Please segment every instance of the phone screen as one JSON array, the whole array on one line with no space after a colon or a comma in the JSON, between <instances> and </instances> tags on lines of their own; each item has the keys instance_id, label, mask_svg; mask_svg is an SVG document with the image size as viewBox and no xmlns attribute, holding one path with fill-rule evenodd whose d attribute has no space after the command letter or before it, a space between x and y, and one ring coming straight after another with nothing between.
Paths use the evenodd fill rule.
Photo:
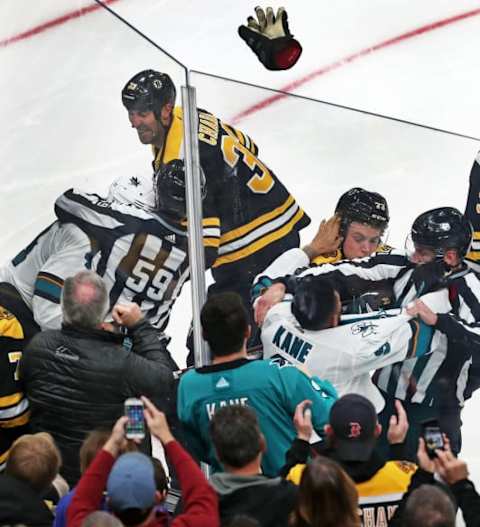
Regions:
<instances>
[{"instance_id":1,"label":"phone screen","mask_svg":"<svg viewBox=\"0 0 480 527\"><path fill-rule=\"evenodd\" d=\"M125 414L128 418L128 421L126 425L126 437L130 439L134 439L136 438L141 439L145 437L144 408L142 401L140 399L130 398L125 401Z\"/></svg>"},{"instance_id":2,"label":"phone screen","mask_svg":"<svg viewBox=\"0 0 480 527\"><path fill-rule=\"evenodd\" d=\"M435 457L435 449L443 449L444 445L442 433L439 426L425 426L423 432L426 447L428 455L432 458Z\"/></svg>"}]
</instances>

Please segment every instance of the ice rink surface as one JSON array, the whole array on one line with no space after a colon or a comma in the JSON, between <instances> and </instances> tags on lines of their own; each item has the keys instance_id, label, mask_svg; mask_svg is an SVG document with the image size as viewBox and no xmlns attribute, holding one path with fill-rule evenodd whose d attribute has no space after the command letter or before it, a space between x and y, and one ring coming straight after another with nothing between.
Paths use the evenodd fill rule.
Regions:
<instances>
[{"instance_id":1,"label":"ice rink surface","mask_svg":"<svg viewBox=\"0 0 480 527\"><path fill-rule=\"evenodd\" d=\"M392 219L388 243L401 247L413 217L430 207L449 205L464 209L470 166L479 147L480 113L476 92L480 80L478 52L480 48L480 2L462 0L380 1L358 2L354 0L283 2L289 13L291 29L305 49L296 67L286 72L267 72L237 34L237 28L253 11L256 1L112 0L109 6L193 71L190 81L197 87L198 106L204 107L251 135L260 147L260 157L285 183L312 218L312 225L302 236L307 242L321 218L331 214L339 194L353 185L381 192L389 200ZM119 93L127 79L138 71L150 67L168 72L179 86L185 83L184 69L91 1L47 0L33 4L28 0L2 0L0 7L0 75L2 139L0 145L1 208L4 226L0 235L2 261L12 256L53 220L53 200L70 186L103 193L113 178L124 173L137 174L149 171L150 151L138 143L135 132L130 129ZM474 480L480 481L480 455L476 449L480 434L476 421L480 400L479 395L467 404L464 414L464 456L469 462ZM173 336L172 352L182 363L184 334L189 318L189 291L186 287L174 311L169 331ZM265 88L293 93L286 97ZM382 118L371 114L381 114L395 119Z\"/></svg>"}]
</instances>

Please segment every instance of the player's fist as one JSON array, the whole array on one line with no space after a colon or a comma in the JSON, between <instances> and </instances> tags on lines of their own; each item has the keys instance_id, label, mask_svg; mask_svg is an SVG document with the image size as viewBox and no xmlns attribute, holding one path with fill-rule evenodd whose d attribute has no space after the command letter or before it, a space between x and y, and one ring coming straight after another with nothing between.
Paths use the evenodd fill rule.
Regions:
<instances>
[{"instance_id":1,"label":"player's fist","mask_svg":"<svg viewBox=\"0 0 480 527\"><path fill-rule=\"evenodd\" d=\"M274 70L290 69L298 60L302 52L302 48L298 41L294 39L289 30L287 13L283 7L279 8L276 15L271 7L267 7L265 11L260 7L255 7L257 19L251 16L247 20L247 26L243 25L239 27L238 31L240 36L254 52L267 69Z\"/></svg>"}]
</instances>

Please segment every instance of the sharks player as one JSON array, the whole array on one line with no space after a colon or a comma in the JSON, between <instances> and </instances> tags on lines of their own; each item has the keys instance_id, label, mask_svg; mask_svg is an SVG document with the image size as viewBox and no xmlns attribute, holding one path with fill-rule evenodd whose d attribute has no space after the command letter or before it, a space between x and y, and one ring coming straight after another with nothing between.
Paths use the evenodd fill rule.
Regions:
<instances>
[{"instance_id":1,"label":"sharks player","mask_svg":"<svg viewBox=\"0 0 480 527\"><path fill-rule=\"evenodd\" d=\"M331 283L321 276L306 276L298 285L293 296L274 306L267 313L261 332L264 359L273 359L280 364L293 364L313 375L329 380L335 387L340 396L350 393L360 394L369 399L378 413L384 408L384 399L371 380L371 370L409 358L422 356L428 353L436 352L445 356L447 346L445 335L414 319L403 310L397 309L369 313L365 315L345 315L340 318L341 308L340 296ZM438 311L450 311L448 296L445 291L431 294L421 298Z\"/></svg>"},{"instance_id":2,"label":"sharks player","mask_svg":"<svg viewBox=\"0 0 480 527\"><path fill-rule=\"evenodd\" d=\"M451 441L453 450L457 452L461 449L460 414L465 398L465 387L473 354L480 354L480 282L477 276L467 265L464 259L470 248L472 237L472 227L468 220L456 209L449 207L443 207L422 213L414 222L407 243L407 253L395 252L357 261L311 267L298 276L282 276L308 264L308 256L299 249L289 251L275 262L262 274L273 278L280 275L279 280L267 293L276 303L285 291L292 292L298 280L309 274L323 275L330 280L334 281L343 300L364 290L371 290L379 280L392 282L395 301L398 306L410 306L408 310L447 336L449 351L445 359L434 353L429 356L409 359L383 368L375 373L375 382L388 402L379 419L389 419L395 399L401 399L406 408L411 426L409 433L409 456L414 456L421 420L437 418ZM448 290L452 310L448 313L432 316L418 297L425 292L444 287Z\"/></svg>"}]
</instances>

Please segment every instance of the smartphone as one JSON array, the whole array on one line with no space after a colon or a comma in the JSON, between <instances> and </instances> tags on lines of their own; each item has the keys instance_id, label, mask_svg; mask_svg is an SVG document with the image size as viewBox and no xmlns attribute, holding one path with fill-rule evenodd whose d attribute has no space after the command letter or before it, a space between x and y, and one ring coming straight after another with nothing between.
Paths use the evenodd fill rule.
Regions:
<instances>
[{"instance_id":1,"label":"smartphone","mask_svg":"<svg viewBox=\"0 0 480 527\"><path fill-rule=\"evenodd\" d=\"M439 449L444 450L444 445L443 436L439 424L437 420L429 420L422 423L423 430L422 435L424 439L428 456L432 459L436 457L435 450Z\"/></svg>"},{"instance_id":2,"label":"smartphone","mask_svg":"<svg viewBox=\"0 0 480 527\"><path fill-rule=\"evenodd\" d=\"M127 439L143 439L145 436L144 407L143 402L137 398L128 398L124 404L124 412L128 419L125 429L125 435Z\"/></svg>"}]
</instances>

